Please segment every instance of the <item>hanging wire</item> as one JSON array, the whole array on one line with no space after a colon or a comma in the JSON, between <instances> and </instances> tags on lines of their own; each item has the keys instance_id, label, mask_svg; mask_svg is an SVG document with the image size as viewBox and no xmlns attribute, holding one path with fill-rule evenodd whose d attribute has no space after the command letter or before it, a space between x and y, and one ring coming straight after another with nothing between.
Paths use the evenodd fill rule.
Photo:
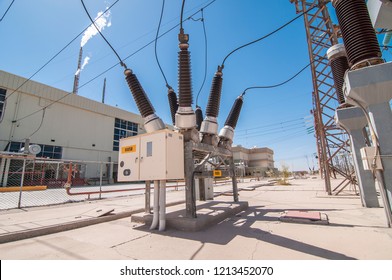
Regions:
<instances>
[{"instance_id":1,"label":"hanging wire","mask_svg":"<svg viewBox=\"0 0 392 280\"><path fill-rule=\"evenodd\" d=\"M201 9L201 12L202 16L200 20L201 20L203 27L204 36L205 48L205 64L203 81L199 90L196 97L196 106L198 106L198 98L204 86L206 79L207 74L208 50L207 36L206 31L204 13L204 9Z\"/></svg>"},{"instance_id":2,"label":"hanging wire","mask_svg":"<svg viewBox=\"0 0 392 280\"><path fill-rule=\"evenodd\" d=\"M31 138L34 134L38 132L42 126L44 119L46 111L46 107L44 110L43 108L43 112L40 124L38 128L31 134L26 138Z\"/></svg>"},{"instance_id":3,"label":"hanging wire","mask_svg":"<svg viewBox=\"0 0 392 280\"><path fill-rule=\"evenodd\" d=\"M308 67L314 62L317 61L317 60L313 61L312 61L304 67L293 76L283 82L274 85L262 86L255 86L249 87L244 90L242 94L243 96L245 95L247 90L254 89L260 89L273 88L281 86L289 82L295 78L300 74Z\"/></svg>"},{"instance_id":4,"label":"hanging wire","mask_svg":"<svg viewBox=\"0 0 392 280\"><path fill-rule=\"evenodd\" d=\"M48 64L65 49L85 31L90 25L89 25L61 50L27 80L23 83L16 89L12 92L16 92L19 89ZM73 93L68 93L54 101L48 105L23 117L16 120L14 122L20 121L38 113L43 110L60 101ZM117 66L120 63L116 63L98 75L91 79L87 82L77 88L79 89L93 81L106 73ZM124 61L135 55L142 50L150 45L156 41L154 39L131 54L125 57ZM165 35L179 26L179 23L157 37L158 39ZM212 0L201 9L206 8L218 0ZM115 1L110 7L105 10L101 16L104 14L120 0ZM189 17L191 17L197 14L201 10L198 10ZM188 17L185 21L190 19ZM12 93L11 93L5 100L9 97Z\"/></svg>"},{"instance_id":5,"label":"hanging wire","mask_svg":"<svg viewBox=\"0 0 392 280\"><path fill-rule=\"evenodd\" d=\"M100 35L104 40L107 44L112 50L119 60L120 61L120 65L124 67L126 69L127 67L119 55L113 47L105 37L102 33L98 27L95 22L90 15L85 5L83 0L81 0L81 2L85 11L91 22L94 26Z\"/></svg>"},{"instance_id":6,"label":"hanging wire","mask_svg":"<svg viewBox=\"0 0 392 280\"><path fill-rule=\"evenodd\" d=\"M231 51L224 59L221 65L222 69L224 66L225 62L229 56L230 56L237 51L243 48L253 44L267 38L268 37L274 34L290 24L310 11L316 7L316 5L314 5L308 9L283 25L266 35L255 40L245 44Z\"/></svg>"},{"instance_id":7,"label":"hanging wire","mask_svg":"<svg viewBox=\"0 0 392 280\"><path fill-rule=\"evenodd\" d=\"M12 6L15 0L13 0L8 7L1 18L0 21L1 22L7 14L10 9Z\"/></svg>"},{"instance_id":8,"label":"hanging wire","mask_svg":"<svg viewBox=\"0 0 392 280\"><path fill-rule=\"evenodd\" d=\"M103 75L112 69L116 67L118 63L116 63L107 69L91 79L80 86L77 88L79 89L85 86ZM124 61L126 61L127 60L141 51L155 42L155 39L154 39L148 43L137 50L126 57L125 57ZM165 32L158 36L158 40L159 39L173 30L177 28L180 24L177 24ZM205 9L218 0L212 0L201 9ZM200 9L194 13L186 19L184 21L190 20L192 16L193 16L200 12L202 10Z\"/></svg>"},{"instance_id":9,"label":"hanging wire","mask_svg":"<svg viewBox=\"0 0 392 280\"><path fill-rule=\"evenodd\" d=\"M166 86L169 90L171 87L168 83L167 79L161 66L158 58L157 51L157 43L160 29L163 16L165 4L165 0L162 0L162 5L160 17L158 26L155 38L154 48L156 61L160 70L161 73L165 81L166 85Z\"/></svg>"},{"instance_id":10,"label":"hanging wire","mask_svg":"<svg viewBox=\"0 0 392 280\"><path fill-rule=\"evenodd\" d=\"M183 28L182 23L183 25L183 15L185 3L185 0L183 0L182 3L180 18L180 30L184 29Z\"/></svg>"}]
</instances>

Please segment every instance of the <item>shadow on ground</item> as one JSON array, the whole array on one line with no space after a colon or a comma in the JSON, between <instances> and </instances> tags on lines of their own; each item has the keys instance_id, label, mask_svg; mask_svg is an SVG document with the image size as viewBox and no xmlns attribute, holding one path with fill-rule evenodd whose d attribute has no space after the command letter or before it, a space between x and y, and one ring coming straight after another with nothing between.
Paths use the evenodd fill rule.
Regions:
<instances>
[{"instance_id":1,"label":"shadow on ground","mask_svg":"<svg viewBox=\"0 0 392 280\"><path fill-rule=\"evenodd\" d=\"M300 252L325 259L338 260L354 260L355 258L336 252L293 239L264 230L257 228L251 226L258 222L275 222L280 223L279 218L279 213L289 209L263 209L263 206L254 206L233 217L229 218L218 224L202 231L194 232L187 232L168 229L165 232L153 231L154 234L159 234L165 236L192 240L202 242L201 247L193 255L191 259L194 259L197 255L207 243L226 245L237 236L241 236L254 239ZM302 211L338 211L338 209L291 209ZM134 229L143 231L150 232L149 227L144 225L134 227ZM311 225L303 225L306 226L313 226Z\"/></svg>"}]
</instances>

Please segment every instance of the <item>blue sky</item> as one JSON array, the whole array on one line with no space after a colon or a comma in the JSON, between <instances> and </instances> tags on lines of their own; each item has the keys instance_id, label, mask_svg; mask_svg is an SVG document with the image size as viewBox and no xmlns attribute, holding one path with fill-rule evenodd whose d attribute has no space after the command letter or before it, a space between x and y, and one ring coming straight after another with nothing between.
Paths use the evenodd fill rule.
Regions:
<instances>
[{"instance_id":1,"label":"blue sky","mask_svg":"<svg viewBox=\"0 0 392 280\"><path fill-rule=\"evenodd\" d=\"M275 89L254 90L247 92L236 132L235 143L248 147L268 147L274 150L277 167L284 163L294 170L308 169L308 162L312 167L312 158L316 150L314 136L305 131L313 123L310 117L312 84L309 67L290 83ZM43 0L20 0L15 2L0 25L1 38L0 69L25 77L29 77L91 23L78 0L61 1ZM287 79L309 63L308 51L303 19L301 18L276 34L258 43L237 52L226 61L223 73L223 85L220 112L218 120L221 128L235 99L246 87L275 84ZM296 16L294 5L288 0L217 0L204 11L208 45L207 80L198 100L199 105L205 110L212 79L217 67L231 50L272 31ZM162 0L120 0L111 10L103 33L123 59L154 40L162 4ZM91 59L81 72L79 95L99 101L102 93L103 79L107 79L105 103L136 113L137 108L125 81L122 67L118 65L97 79L89 81L119 61L100 36L96 35L84 45L84 59L87 55ZM171 123L170 111L167 100L165 83L157 65L154 54L154 43L124 61L138 77L158 114L166 123ZM77 60L82 37L80 36L32 79L67 91L72 91L74 74L77 69ZM205 51L202 21L187 20L182 26L190 36L190 46L194 100L203 80L205 65ZM157 50L161 65L171 86L177 91L177 77L178 27L158 40ZM179 23L181 0L167 0L161 28L161 34ZM115 1L84 0L93 18ZM211 1L187 0L184 19ZM4 12L12 0L0 1L0 15ZM392 57L390 52L384 52L384 58L389 61ZM195 20L201 17L200 12L194 16Z\"/></svg>"}]
</instances>

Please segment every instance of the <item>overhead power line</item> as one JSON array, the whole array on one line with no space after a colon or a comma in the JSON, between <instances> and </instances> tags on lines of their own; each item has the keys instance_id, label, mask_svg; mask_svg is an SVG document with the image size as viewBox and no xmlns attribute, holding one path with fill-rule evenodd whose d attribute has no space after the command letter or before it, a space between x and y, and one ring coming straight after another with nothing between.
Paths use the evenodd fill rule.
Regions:
<instances>
[{"instance_id":1,"label":"overhead power line","mask_svg":"<svg viewBox=\"0 0 392 280\"><path fill-rule=\"evenodd\" d=\"M270 36L276 33L296 20L316 7L316 5L313 5L312 7L300 14L294 18L268 34L259 38L255 40L245 44L233 50L224 58L222 63L221 66L223 69L226 60L234 53L239 50L243 48L258 42L269 37Z\"/></svg>"},{"instance_id":2,"label":"overhead power line","mask_svg":"<svg viewBox=\"0 0 392 280\"><path fill-rule=\"evenodd\" d=\"M15 1L16 0L13 0L8 7L4 13L0 20L0 22L4 19L10 9Z\"/></svg>"},{"instance_id":3,"label":"overhead power line","mask_svg":"<svg viewBox=\"0 0 392 280\"><path fill-rule=\"evenodd\" d=\"M262 89L273 88L281 86L289 82L295 78L300 74L315 61L312 61L304 67L294 75L288 79L283 82L274 85L262 86L254 86L246 88L243 92L242 95L245 95L247 90L254 89Z\"/></svg>"},{"instance_id":4,"label":"overhead power line","mask_svg":"<svg viewBox=\"0 0 392 280\"><path fill-rule=\"evenodd\" d=\"M89 25L73 39L64 47L53 57L38 70L9 95L6 99L11 95L18 90L32 78L52 61L56 57L64 50L84 32L90 25ZM52 102L48 105L38 110L18 119L12 122L17 122L27 118L41 111L62 100L73 93L68 93L62 97ZM120 63L117 63L98 75L82 85L77 88L79 89L101 76L115 67ZM123 61L125 61L142 50L150 45L156 41L154 39L131 54L126 57ZM205 9L218 0L212 0L207 4L184 20L184 21L188 20L195 15L201 11L201 9ZM171 31L179 26L181 24L177 24L159 36L158 35L158 39L165 35ZM118 0L103 12L101 16L103 15L111 8L121 0ZM95 19L95 21L98 20L100 16Z\"/></svg>"},{"instance_id":5,"label":"overhead power line","mask_svg":"<svg viewBox=\"0 0 392 280\"><path fill-rule=\"evenodd\" d=\"M197 94L196 99L196 106L198 106L198 99L201 92L204 86L206 79L207 74L208 58L208 49L207 36L205 24L205 19L203 9L201 9L201 16L202 16L200 20L201 20L203 27L204 38L205 48L205 60L204 75L202 83L200 88Z\"/></svg>"},{"instance_id":6,"label":"overhead power line","mask_svg":"<svg viewBox=\"0 0 392 280\"><path fill-rule=\"evenodd\" d=\"M252 135L244 135L237 138L250 138L257 137L274 134L279 134L284 133L288 131L296 130L304 130L302 129L307 127L303 124L297 124L297 125L289 127L277 128L264 133L265 132Z\"/></svg>"},{"instance_id":7,"label":"overhead power line","mask_svg":"<svg viewBox=\"0 0 392 280\"><path fill-rule=\"evenodd\" d=\"M275 126L284 124L294 122L301 120L304 120L304 118L295 118L297 119L293 119L277 122L261 126L253 127L245 129L237 130L236 129L236 134L243 131L245 132L247 131L259 129L267 127Z\"/></svg>"},{"instance_id":8,"label":"overhead power line","mask_svg":"<svg viewBox=\"0 0 392 280\"><path fill-rule=\"evenodd\" d=\"M105 70L99 74L83 84L77 89L79 89L85 86L103 75L118 65L118 63L116 63ZM155 37L153 40L141 47L126 57L125 56L124 61L128 61L127 60L141 51L155 42ZM189 20L203 9L205 9L218 0L212 0L207 4L197 11L192 14L187 18L184 21L184 22L188 20ZM158 36L158 40L159 39L173 30L177 28L181 24L176 24L176 25L172 27L165 32Z\"/></svg>"},{"instance_id":9,"label":"overhead power line","mask_svg":"<svg viewBox=\"0 0 392 280\"><path fill-rule=\"evenodd\" d=\"M111 49L115 55L116 55L119 60L121 66L122 66L125 68L127 68L123 61L117 52L106 38L102 33L98 27L97 26L95 22L90 15L85 5L83 0L81 0L81 2L86 13L91 22L94 26L100 35Z\"/></svg>"},{"instance_id":10,"label":"overhead power line","mask_svg":"<svg viewBox=\"0 0 392 280\"><path fill-rule=\"evenodd\" d=\"M28 82L37 74L41 71L50 63L60 54L70 45L81 35L88 29L91 24L85 28L76 36L59 51L53 56L42 66L37 70L26 80L8 95L5 100L6 100L22 87L24 85ZM121 0L116 0L113 4L106 9L102 14L96 18L94 22L100 18L102 16L110 9Z\"/></svg>"}]
</instances>

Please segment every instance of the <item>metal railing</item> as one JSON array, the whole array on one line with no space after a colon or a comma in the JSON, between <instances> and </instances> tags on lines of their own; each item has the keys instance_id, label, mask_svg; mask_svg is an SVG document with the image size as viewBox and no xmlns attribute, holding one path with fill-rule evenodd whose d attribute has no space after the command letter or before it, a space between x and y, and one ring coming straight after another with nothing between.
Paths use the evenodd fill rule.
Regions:
<instances>
[{"instance_id":1,"label":"metal railing","mask_svg":"<svg viewBox=\"0 0 392 280\"><path fill-rule=\"evenodd\" d=\"M87 200L138 194L143 194L145 186L144 182L136 183L120 184L116 183L116 174L115 170L116 164L113 162L93 161L55 160L15 154L16 155L0 155L0 210L18 208L59 204L81 201Z\"/></svg>"}]
</instances>

